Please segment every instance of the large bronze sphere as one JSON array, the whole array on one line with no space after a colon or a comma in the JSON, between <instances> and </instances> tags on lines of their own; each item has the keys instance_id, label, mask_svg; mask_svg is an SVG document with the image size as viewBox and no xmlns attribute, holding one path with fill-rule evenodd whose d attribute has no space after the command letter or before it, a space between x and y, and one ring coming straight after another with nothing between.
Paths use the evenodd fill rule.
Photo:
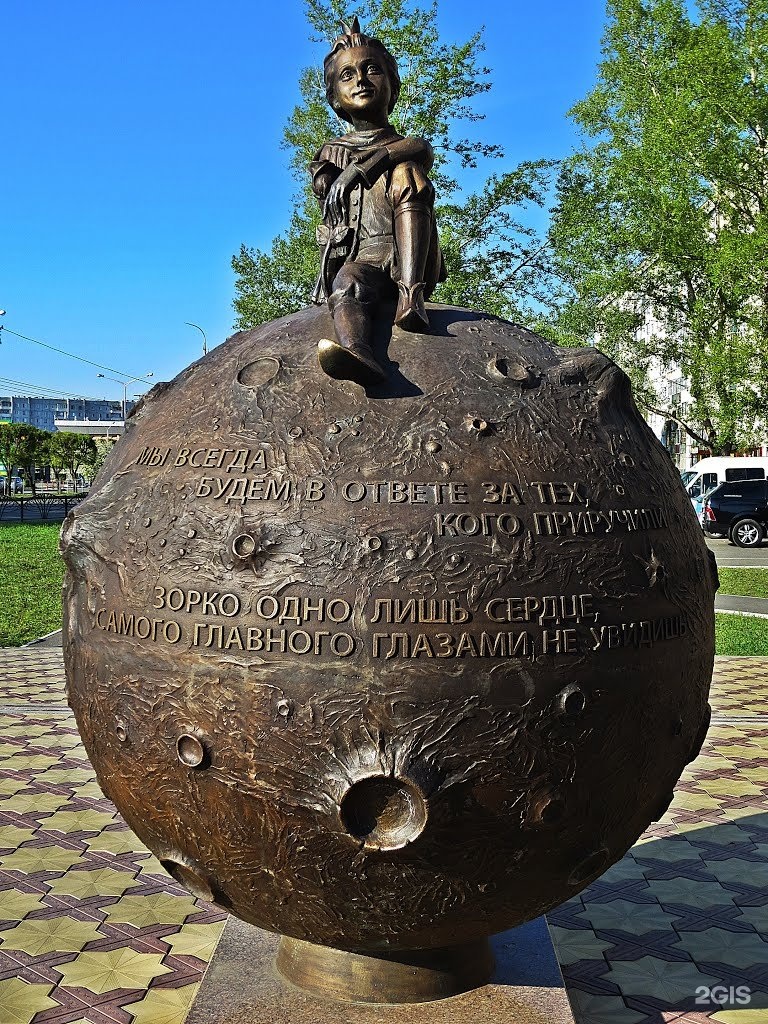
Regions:
<instances>
[{"instance_id":1,"label":"large bronze sphere","mask_svg":"<svg viewBox=\"0 0 768 1024\"><path fill-rule=\"evenodd\" d=\"M66 521L62 543L67 565L65 639L70 701L100 783L138 835L178 880L247 921L298 940L378 955L475 941L539 915L576 893L618 859L669 803L674 785L704 737L713 653L714 575L698 523L670 459L636 411L625 374L595 349L562 350L519 327L465 310L435 306L431 336L392 334L389 384L372 391L326 378L316 363L315 345L333 329L326 311L312 309L235 336L143 401L88 498Z\"/></svg>"}]
</instances>

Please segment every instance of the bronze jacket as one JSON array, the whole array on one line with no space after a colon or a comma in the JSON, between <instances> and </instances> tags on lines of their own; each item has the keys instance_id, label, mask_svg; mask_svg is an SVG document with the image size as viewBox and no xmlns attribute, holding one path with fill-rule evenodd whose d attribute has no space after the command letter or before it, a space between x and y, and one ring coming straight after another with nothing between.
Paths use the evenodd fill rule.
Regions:
<instances>
[{"instance_id":1,"label":"bronze jacket","mask_svg":"<svg viewBox=\"0 0 768 1024\"><path fill-rule=\"evenodd\" d=\"M329 141L319 150L310 166L313 190L322 207L331 186L341 172L353 162L359 165L364 180L356 185L348 195L343 223L334 224L325 219L318 228L318 241L321 251L321 268L313 296L313 302L323 303L331 292L335 275L344 263L357 260L376 265L387 271L395 282L400 277L393 228L393 199L390 187L392 168L399 163L412 163L419 182L429 194L427 202L432 205L433 190L427 176L433 161L433 150L426 140L415 137L403 137L388 127L371 131L355 131ZM438 282L445 279L446 274L434 221L426 271L425 297L429 296Z\"/></svg>"}]
</instances>

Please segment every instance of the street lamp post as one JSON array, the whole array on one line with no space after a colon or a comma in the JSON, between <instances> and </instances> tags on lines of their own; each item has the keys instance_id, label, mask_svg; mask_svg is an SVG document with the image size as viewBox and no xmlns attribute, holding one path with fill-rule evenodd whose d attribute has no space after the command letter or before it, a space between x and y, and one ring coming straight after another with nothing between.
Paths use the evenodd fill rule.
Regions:
<instances>
[{"instance_id":1,"label":"street lamp post","mask_svg":"<svg viewBox=\"0 0 768 1024\"><path fill-rule=\"evenodd\" d=\"M131 380L132 381L139 380L142 378L131 378L129 382L123 381L106 375L102 373L97 373L97 378L101 378L113 381L122 386L123 390L122 410L123 424L125 424L127 412L127 388ZM154 376L153 372L148 372L145 377L150 378Z\"/></svg>"},{"instance_id":2,"label":"street lamp post","mask_svg":"<svg viewBox=\"0 0 768 1024\"><path fill-rule=\"evenodd\" d=\"M114 382L120 384L123 388L122 413L124 424L126 417L127 393L127 388L128 384L116 378L110 377L102 373L98 373L96 378L103 378Z\"/></svg>"},{"instance_id":3,"label":"street lamp post","mask_svg":"<svg viewBox=\"0 0 768 1024\"><path fill-rule=\"evenodd\" d=\"M186 325L196 328L203 336L203 355L205 356L208 350L207 345L207 338L204 330L199 325L189 322L185 322Z\"/></svg>"}]
</instances>

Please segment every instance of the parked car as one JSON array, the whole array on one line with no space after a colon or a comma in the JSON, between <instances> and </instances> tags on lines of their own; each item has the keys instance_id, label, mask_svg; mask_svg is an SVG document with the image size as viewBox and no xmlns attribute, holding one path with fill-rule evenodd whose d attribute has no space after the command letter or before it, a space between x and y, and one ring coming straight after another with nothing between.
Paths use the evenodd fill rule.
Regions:
<instances>
[{"instance_id":1,"label":"parked car","mask_svg":"<svg viewBox=\"0 0 768 1024\"><path fill-rule=\"evenodd\" d=\"M24 483L22 478L18 476L12 476L11 479L10 493L13 494L23 493L24 487ZM8 487L8 478L4 474L0 479L0 494L6 494Z\"/></svg>"},{"instance_id":2,"label":"parked car","mask_svg":"<svg viewBox=\"0 0 768 1024\"><path fill-rule=\"evenodd\" d=\"M701 519L703 529L709 536L718 537L727 536L732 543L746 548L759 546L768 534L768 480L742 480L721 484L708 493L705 499Z\"/></svg>"},{"instance_id":3,"label":"parked car","mask_svg":"<svg viewBox=\"0 0 768 1024\"><path fill-rule=\"evenodd\" d=\"M768 457L731 456L733 457L708 457L701 460L691 469L681 473L682 482L692 500L697 516L701 516L705 496L719 484L744 480L757 479L764 480L768 475Z\"/></svg>"}]
</instances>

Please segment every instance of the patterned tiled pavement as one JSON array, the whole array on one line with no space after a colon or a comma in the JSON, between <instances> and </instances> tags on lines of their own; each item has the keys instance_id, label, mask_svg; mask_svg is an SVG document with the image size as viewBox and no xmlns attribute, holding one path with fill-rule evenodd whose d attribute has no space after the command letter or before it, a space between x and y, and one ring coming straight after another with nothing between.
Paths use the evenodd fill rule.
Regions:
<instances>
[{"instance_id":1,"label":"patterned tiled pavement","mask_svg":"<svg viewBox=\"0 0 768 1024\"><path fill-rule=\"evenodd\" d=\"M47 648L0 650L0 1024L182 1024L222 929L225 915L196 899L176 884L118 816L112 804L101 795L65 700L61 650Z\"/></svg>"},{"instance_id":2,"label":"patterned tiled pavement","mask_svg":"<svg viewBox=\"0 0 768 1024\"><path fill-rule=\"evenodd\" d=\"M686 770L667 815L648 829L631 851L588 889L547 916L578 1024L696 1024L711 1020L727 1024L768 1024L768 658L717 658L712 690L713 722L701 756Z\"/></svg>"},{"instance_id":3,"label":"patterned tiled pavement","mask_svg":"<svg viewBox=\"0 0 768 1024\"><path fill-rule=\"evenodd\" d=\"M99 790L64 699L61 651L47 647L0 651L0 1024L182 1024L220 933L224 916L178 887L128 829ZM717 660L712 697L715 718L703 753L684 775L668 814L646 832L629 854L583 893L548 916L578 1024L691 1024L714 1020L726 1024L768 1024L768 658L722 658Z\"/></svg>"}]
</instances>

